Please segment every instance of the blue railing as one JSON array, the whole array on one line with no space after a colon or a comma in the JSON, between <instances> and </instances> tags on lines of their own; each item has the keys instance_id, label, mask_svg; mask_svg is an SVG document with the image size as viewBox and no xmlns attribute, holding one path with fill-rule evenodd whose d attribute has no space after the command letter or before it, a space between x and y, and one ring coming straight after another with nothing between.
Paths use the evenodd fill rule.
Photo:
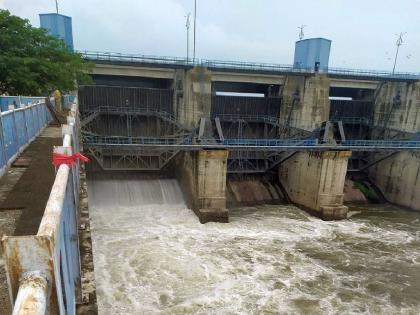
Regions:
<instances>
[{"instance_id":1,"label":"blue railing","mask_svg":"<svg viewBox=\"0 0 420 315\"><path fill-rule=\"evenodd\" d=\"M0 174L2 175L6 169L14 160L17 156L41 131L49 122L52 118L44 102L24 107L1 112L0 119Z\"/></svg>"},{"instance_id":2,"label":"blue railing","mask_svg":"<svg viewBox=\"0 0 420 315\"><path fill-rule=\"evenodd\" d=\"M1 111L5 111L9 110L9 106L12 105L17 108L19 108L35 104L41 102L42 104L45 100L45 97L25 96L0 96L0 105ZM69 105L75 101L75 96L73 95L63 95L63 108L68 109Z\"/></svg>"},{"instance_id":3,"label":"blue railing","mask_svg":"<svg viewBox=\"0 0 420 315\"><path fill-rule=\"evenodd\" d=\"M222 145L231 146L238 146L261 147L275 147L294 146L314 146L318 145L318 141L315 139L307 139L303 140L295 139L226 139L222 141Z\"/></svg>"},{"instance_id":4,"label":"blue railing","mask_svg":"<svg viewBox=\"0 0 420 315\"><path fill-rule=\"evenodd\" d=\"M372 147L370 148L379 147L384 148L388 147L399 148L407 148L420 149L420 141L402 140L348 140L343 142L344 147L345 146L354 147Z\"/></svg>"},{"instance_id":5,"label":"blue railing","mask_svg":"<svg viewBox=\"0 0 420 315\"><path fill-rule=\"evenodd\" d=\"M220 141L213 139L202 139L198 141L193 140L192 136L172 138L166 137L161 138L141 137L109 136L104 136L84 134L83 139L86 146L137 146L161 148L164 149L168 147L175 147L181 150L195 150L209 148L233 149L237 148L246 150L271 148L276 149L317 150L355 150L359 151L386 150L420 150L420 141L386 140L349 140L342 143L335 144L327 143L321 143L316 139L227 139Z\"/></svg>"},{"instance_id":6,"label":"blue railing","mask_svg":"<svg viewBox=\"0 0 420 315\"><path fill-rule=\"evenodd\" d=\"M21 236L4 236L2 242L10 295L13 305L13 314L19 315L28 314L47 314L51 305L54 305L53 314L76 314L76 302L81 300L80 273L80 262L78 238L78 214L80 182L80 170L79 161L73 165L61 164L56 169L56 175L37 234ZM11 134L16 148L24 141L37 134L51 119L44 103L2 113L3 135ZM78 132L79 128L76 104L72 104L67 119L68 125L63 126L63 146L54 148L54 152L64 154L71 154L79 151ZM18 113L22 113L23 117L18 118ZM20 143L19 131L22 138Z\"/></svg>"},{"instance_id":7,"label":"blue railing","mask_svg":"<svg viewBox=\"0 0 420 315\"><path fill-rule=\"evenodd\" d=\"M136 137L114 136L98 136L94 135L84 134L83 137L83 142L88 145L96 145L94 144L103 145L159 145L164 146L187 145L192 145L192 139L190 136L184 137L168 138Z\"/></svg>"},{"instance_id":8,"label":"blue railing","mask_svg":"<svg viewBox=\"0 0 420 315\"><path fill-rule=\"evenodd\" d=\"M189 59L177 57L143 55L137 54L126 54L109 52L89 51L76 51L88 60L101 61L107 61L154 64L159 65L170 65L187 67L200 66L206 67L211 69L230 70L238 70L260 72L287 73L315 73L314 68L306 68L296 67L292 65L269 63L230 61L199 59ZM320 73L326 73L332 75L350 77L361 77L373 79L406 80L420 80L420 73L398 72L383 71L377 70L355 69L351 69L336 67L330 67L326 70L319 70Z\"/></svg>"},{"instance_id":9,"label":"blue railing","mask_svg":"<svg viewBox=\"0 0 420 315\"><path fill-rule=\"evenodd\" d=\"M0 103L1 111L7 111L9 110L9 106L12 105L16 108L18 108L34 104L45 101L45 97L41 97L21 96L0 96Z\"/></svg>"},{"instance_id":10,"label":"blue railing","mask_svg":"<svg viewBox=\"0 0 420 315\"><path fill-rule=\"evenodd\" d=\"M163 56L158 56L135 54L126 54L111 52L87 51L75 51L80 54L85 58L90 60L105 61L116 61L120 62L141 63L159 64L168 65L193 66L199 63L197 59L189 59L177 57Z\"/></svg>"}]
</instances>

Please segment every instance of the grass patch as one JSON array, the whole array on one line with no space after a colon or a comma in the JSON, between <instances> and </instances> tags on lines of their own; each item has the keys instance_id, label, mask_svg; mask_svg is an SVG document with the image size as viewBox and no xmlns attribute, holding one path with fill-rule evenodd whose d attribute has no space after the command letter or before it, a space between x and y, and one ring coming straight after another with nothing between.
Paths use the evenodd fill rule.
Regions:
<instances>
[{"instance_id":1,"label":"grass patch","mask_svg":"<svg viewBox=\"0 0 420 315\"><path fill-rule=\"evenodd\" d=\"M372 187L368 186L362 182L358 181L356 183L355 181L353 187L361 191L370 203L379 203L380 201L380 199L378 195Z\"/></svg>"}]
</instances>

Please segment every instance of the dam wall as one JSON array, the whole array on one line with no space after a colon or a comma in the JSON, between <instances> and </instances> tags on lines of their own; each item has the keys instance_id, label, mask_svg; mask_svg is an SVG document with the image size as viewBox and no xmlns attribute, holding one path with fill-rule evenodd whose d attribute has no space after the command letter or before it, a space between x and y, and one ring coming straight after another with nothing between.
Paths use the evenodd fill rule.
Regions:
<instances>
[{"instance_id":1,"label":"dam wall","mask_svg":"<svg viewBox=\"0 0 420 315\"><path fill-rule=\"evenodd\" d=\"M249 175L247 176L228 176L227 181L227 207L250 206L262 204L280 204L288 202L284 193L275 178L273 178L263 175Z\"/></svg>"},{"instance_id":2,"label":"dam wall","mask_svg":"<svg viewBox=\"0 0 420 315\"><path fill-rule=\"evenodd\" d=\"M100 125L88 122L86 130L91 133L104 133L108 136L119 136L130 145L139 140L131 137L154 139L160 143L200 145L201 140L219 144L228 139L232 143L239 140L280 139L296 140L315 139L321 144L335 145L343 139L337 137L338 126L326 127L326 121L342 121L344 130L339 131L351 140L398 139L419 131L419 82L414 80L380 79L335 76L328 73L275 73L218 68L194 65L186 67L151 68L140 65L130 70L129 75L126 68L117 79L118 72L111 72L112 80L107 77L106 68L102 65L96 73L94 79L114 86L135 84L141 91L114 93L122 96L117 101L120 107L115 113L99 113ZM247 190L237 181L229 182L227 174L279 174L279 179L292 201L326 218L343 218L345 211L341 208L344 180L348 169L360 171L363 166L383 157L387 153L357 152L353 153L332 151L321 154L307 150L289 157L290 152L272 152L268 150L254 150L247 148L232 149L217 158L214 149L195 152L178 152L169 148L165 151L139 150L130 151L128 146L125 150L95 148L90 150L93 157L106 169L153 171L162 172L174 169L190 204L203 222L207 220L198 209L222 209L214 218L227 217L226 206L226 191L235 202L257 202L269 199L270 192L256 183L254 196L240 194ZM382 191L389 200L402 205L412 204L399 194L391 193L391 187L411 187L409 183L414 183L414 190L418 190L417 182L405 176L392 173L400 160L416 165L413 155L405 152L404 157L392 156L368 170L369 177ZM143 112L144 108L148 109L156 103L160 112ZM137 106L132 113L124 112L128 104L131 109ZM332 206L340 210L328 211L327 206ZM392 171L388 165L395 158ZM306 171L314 180L307 180ZM164 118L161 112L169 113Z\"/></svg>"},{"instance_id":3,"label":"dam wall","mask_svg":"<svg viewBox=\"0 0 420 315\"><path fill-rule=\"evenodd\" d=\"M398 205L420 211L420 157L418 152L402 152L393 156L378 163L370 169L369 174L370 179L373 181L383 194L388 201Z\"/></svg>"},{"instance_id":4,"label":"dam wall","mask_svg":"<svg viewBox=\"0 0 420 315\"><path fill-rule=\"evenodd\" d=\"M211 222L228 222L228 212L226 208L226 164L228 152L224 150L203 150L195 152L184 152L179 155L175 162L175 172L187 201L188 206L194 210L198 217L201 223Z\"/></svg>"},{"instance_id":5,"label":"dam wall","mask_svg":"<svg viewBox=\"0 0 420 315\"><path fill-rule=\"evenodd\" d=\"M409 139L416 136L414 135L420 131L420 83L388 82L379 87L377 91L378 95L374 110L374 123L377 128L374 136L390 138L393 137L400 132L403 136ZM407 207L416 210L420 210L420 157L418 152L400 152L389 157L381 161L370 168L368 173L369 177L377 186L381 191L387 200L395 204ZM370 162L383 158L386 153L370 154Z\"/></svg>"},{"instance_id":6,"label":"dam wall","mask_svg":"<svg viewBox=\"0 0 420 315\"><path fill-rule=\"evenodd\" d=\"M280 120L284 123L310 131L316 128L320 127L321 123L328 120L330 109L329 91L330 85L330 79L324 74L316 74L312 76L287 76L283 88L282 96L283 98L283 106L281 107Z\"/></svg>"}]
</instances>

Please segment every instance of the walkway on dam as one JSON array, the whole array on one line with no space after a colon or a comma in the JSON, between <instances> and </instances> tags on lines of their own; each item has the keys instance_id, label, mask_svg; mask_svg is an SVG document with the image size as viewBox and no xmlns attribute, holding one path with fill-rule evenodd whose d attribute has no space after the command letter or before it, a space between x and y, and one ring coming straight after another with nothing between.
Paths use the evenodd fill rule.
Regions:
<instances>
[{"instance_id":1,"label":"walkway on dam","mask_svg":"<svg viewBox=\"0 0 420 315\"><path fill-rule=\"evenodd\" d=\"M0 180L0 237L4 235L12 235L19 236L36 234L48 200L55 177L55 173L54 168L51 164L51 158L53 146L61 145L62 141L61 127L49 126L31 143L14 163L8 171ZM11 308L4 267L3 254L0 247L0 315L7 315L11 314Z\"/></svg>"}]
</instances>

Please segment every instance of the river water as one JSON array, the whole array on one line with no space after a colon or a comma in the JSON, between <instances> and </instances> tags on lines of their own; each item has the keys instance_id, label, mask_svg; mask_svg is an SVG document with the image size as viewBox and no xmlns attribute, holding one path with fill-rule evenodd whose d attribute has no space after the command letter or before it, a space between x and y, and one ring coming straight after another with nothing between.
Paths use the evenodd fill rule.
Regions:
<instances>
[{"instance_id":1,"label":"river water","mask_svg":"<svg viewBox=\"0 0 420 315\"><path fill-rule=\"evenodd\" d=\"M88 184L98 305L100 314L420 314L420 213L410 212L391 206L372 206L352 209L359 211L348 220L336 222L325 222L311 216L293 206L273 205L241 208L230 211L230 224L209 223L202 226L192 211L186 208L178 183L174 180L132 180L90 180Z\"/></svg>"}]
</instances>

